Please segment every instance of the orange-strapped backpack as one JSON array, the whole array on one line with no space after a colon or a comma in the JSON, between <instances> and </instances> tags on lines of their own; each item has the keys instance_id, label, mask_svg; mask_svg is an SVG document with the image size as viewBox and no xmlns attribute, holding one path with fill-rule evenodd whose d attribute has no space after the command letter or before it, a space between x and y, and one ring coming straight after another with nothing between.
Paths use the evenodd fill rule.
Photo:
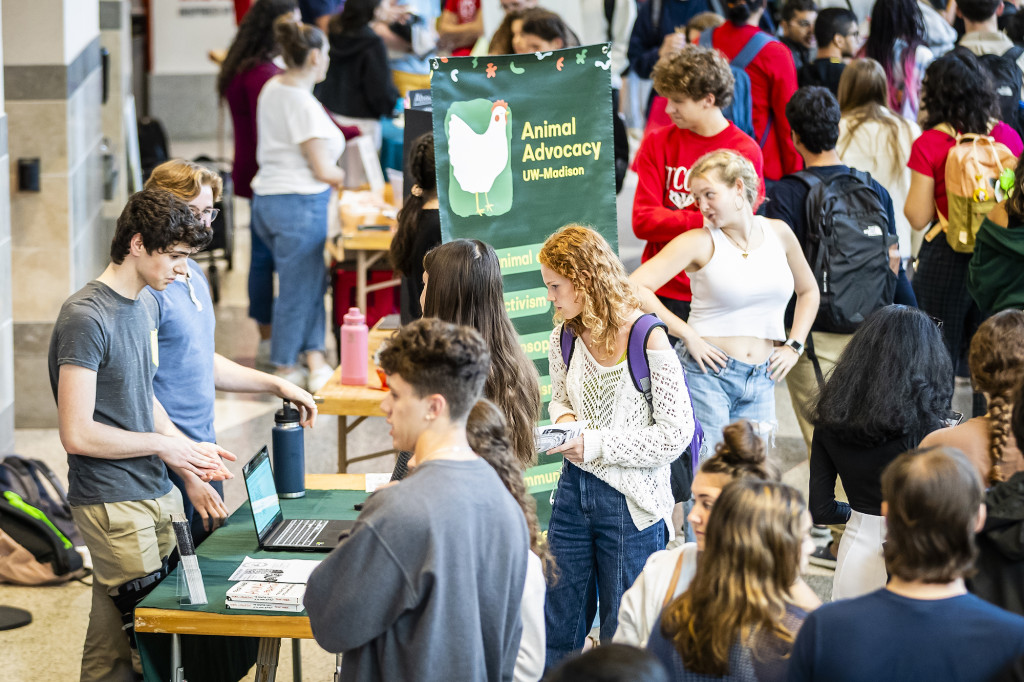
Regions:
<instances>
[{"instance_id":1,"label":"orange-strapped backpack","mask_svg":"<svg viewBox=\"0 0 1024 682\"><path fill-rule=\"evenodd\" d=\"M956 142L947 155L945 167L945 188L948 205L948 215L944 219L937 209L938 222L934 228L925 237L929 242L941 231L945 231L947 241L954 251L962 253L973 253L976 235L982 222L995 205L1004 198L1000 182L1004 172L1015 169L1017 159L1007 147L989 135L971 134L960 134L947 124L940 124L935 129L954 137Z\"/></svg>"}]
</instances>

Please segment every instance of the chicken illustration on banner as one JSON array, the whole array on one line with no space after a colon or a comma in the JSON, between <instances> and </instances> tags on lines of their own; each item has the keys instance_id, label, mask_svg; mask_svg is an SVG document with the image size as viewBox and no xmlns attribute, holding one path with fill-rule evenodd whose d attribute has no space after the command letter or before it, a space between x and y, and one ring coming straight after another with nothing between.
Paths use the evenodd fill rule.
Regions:
<instances>
[{"instance_id":1,"label":"chicken illustration on banner","mask_svg":"<svg viewBox=\"0 0 1024 682\"><path fill-rule=\"evenodd\" d=\"M452 103L445 117L445 131L447 135L450 173L451 180L448 194L451 211L462 217L505 214L511 209L513 189L511 166L511 139L510 106L503 100L474 99L474 100Z\"/></svg>"}]
</instances>

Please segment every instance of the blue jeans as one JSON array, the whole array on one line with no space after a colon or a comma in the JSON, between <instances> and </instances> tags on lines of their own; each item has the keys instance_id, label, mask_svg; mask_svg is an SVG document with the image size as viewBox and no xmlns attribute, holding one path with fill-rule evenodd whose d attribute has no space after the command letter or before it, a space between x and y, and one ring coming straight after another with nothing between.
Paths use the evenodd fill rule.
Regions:
<instances>
[{"instance_id":1,"label":"blue jeans","mask_svg":"<svg viewBox=\"0 0 1024 682\"><path fill-rule=\"evenodd\" d=\"M278 272L278 296L274 303L272 316L271 363L279 367L295 366L301 352L324 350L326 318L324 300L327 284L327 269L324 262L324 248L327 230L327 213L330 194L329 190L314 195L254 195L252 205L252 228L270 249Z\"/></svg>"},{"instance_id":2,"label":"blue jeans","mask_svg":"<svg viewBox=\"0 0 1024 682\"><path fill-rule=\"evenodd\" d=\"M581 649L600 604L600 637L603 642L610 641L617 627L617 615L622 594L636 579L651 554L666 547L667 531L664 521L660 521L642 531L636 529L629 512L625 496L595 476L566 461L563 465L551 514L547 540L560 572L557 582L547 590L545 609L546 633L546 669L552 669L564 657Z\"/></svg>"},{"instance_id":3,"label":"blue jeans","mask_svg":"<svg viewBox=\"0 0 1024 682\"><path fill-rule=\"evenodd\" d=\"M710 369L704 374L697 363L680 342L676 347L690 389L694 412L704 429L707 457L713 455L717 444L722 441L722 429L738 419L746 419L752 422L758 434L771 446L777 426L774 389L775 384L771 379L768 372L769 360L757 365L742 362L730 357L725 368L715 371Z\"/></svg>"},{"instance_id":4,"label":"blue jeans","mask_svg":"<svg viewBox=\"0 0 1024 682\"><path fill-rule=\"evenodd\" d=\"M255 229L250 229L251 244L250 265L248 280L249 307L248 312L249 317L261 325L272 325L272 319L274 284L274 258L269 248L258 235Z\"/></svg>"}]
</instances>

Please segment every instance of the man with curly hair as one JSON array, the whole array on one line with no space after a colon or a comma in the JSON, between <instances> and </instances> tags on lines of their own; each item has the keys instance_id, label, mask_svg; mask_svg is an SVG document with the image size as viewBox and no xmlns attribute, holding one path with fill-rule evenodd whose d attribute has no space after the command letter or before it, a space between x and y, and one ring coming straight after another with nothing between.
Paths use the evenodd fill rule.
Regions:
<instances>
[{"instance_id":1,"label":"man with curly hair","mask_svg":"<svg viewBox=\"0 0 1024 682\"><path fill-rule=\"evenodd\" d=\"M182 497L168 477L168 467L190 486L228 477L220 458L236 458L212 443L197 443L181 434L154 396L153 379L159 365L158 330L161 312L151 290L161 291L186 272L188 256L209 243L211 232L180 199L165 191L145 190L132 196L118 219L106 270L64 302L53 330L49 351L49 376L58 411L60 439L68 454L68 496L74 521L92 556L94 575L91 608L82 661L81 680L132 680L142 670L134 639L134 608L168 573L167 559L176 545L169 515L183 512Z\"/></svg>"},{"instance_id":2,"label":"man with curly hair","mask_svg":"<svg viewBox=\"0 0 1024 682\"><path fill-rule=\"evenodd\" d=\"M735 151L751 161L763 185L762 154L758 144L724 116L722 111L733 99L734 78L727 61L715 50L689 45L677 53L666 54L654 67L652 75L656 92L668 100L666 111L673 124L653 131L644 139L633 164L639 180L632 213L633 230L637 237L647 241L642 258L645 263L675 237L686 231L703 228L704 220L689 189L687 178L689 170L699 158L709 152L726 149ZM656 292L667 308L683 320L688 318L691 298L689 278L681 271L678 276Z\"/></svg>"},{"instance_id":3,"label":"man with curly hair","mask_svg":"<svg viewBox=\"0 0 1024 682\"><path fill-rule=\"evenodd\" d=\"M493 468L470 448L466 432L467 415L482 395L491 362L486 342L477 330L428 317L400 327L380 353L379 362L388 379L389 392L381 402L396 450L413 452L414 474L370 496L352 531L310 576L304 600L314 638L325 651L343 653L339 679L347 682L379 680L512 680L522 632L521 603L526 577L529 535L522 511Z\"/></svg>"}]
</instances>

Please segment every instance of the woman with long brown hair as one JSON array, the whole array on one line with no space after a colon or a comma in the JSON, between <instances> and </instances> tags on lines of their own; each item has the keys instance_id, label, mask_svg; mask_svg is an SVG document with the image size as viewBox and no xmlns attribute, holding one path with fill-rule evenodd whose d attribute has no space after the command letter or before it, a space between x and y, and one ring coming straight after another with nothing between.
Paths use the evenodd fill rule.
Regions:
<instances>
[{"instance_id":1,"label":"woman with long brown hair","mask_svg":"<svg viewBox=\"0 0 1024 682\"><path fill-rule=\"evenodd\" d=\"M560 579L547 592L546 612L548 669L582 645L599 606L602 642L614 636L621 595L639 574L649 555L664 548L668 531L665 522L674 504L670 480L670 465L687 446L694 430L693 414L680 365L662 328L652 328L647 338L646 355L650 371L651 402L633 383L626 358L630 333L643 316L637 292L609 244L593 229L569 224L546 239L538 258L549 301L554 304L556 325L550 337L549 366L552 394L549 410L552 422L578 421L584 424L582 435L548 451L564 455L562 471L555 494L547 540L560 569ZM561 353L563 327L572 334L573 352L570 363Z\"/></svg>"},{"instance_id":2,"label":"woman with long brown hair","mask_svg":"<svg viewBox=\"0 0 1024 682\"><path fill-rule=\"evenodd\" d=\"M987 487L1005 480L1018 471L1024 470L1024 458L1011 431L1011 416L1014 409L1013 395L1024 380L1024 312L1012 309L1003 311L989 318L981 325L971 341L968 358L971 375L975 390L985 393L988 403L988 413L956 426L931 432L921 443L921 447L942 446L954 447L964 452L976 467Z\"/></svg>"},{"instance_id":3,"label":"woman with long brown hair","mask_svg":"<svg viewBox=\"0 0 1024 682\"><path fill-rule=\"evenodd\" d=\"M544 608L546 584L555 580L557 570L538 522L535 500L527 492L522 470L511 446L506 420L500 409L488 399L481 399L471 409L467 422L467 439L471 448L495 470L502 482L521 507L529 530L531 551L528 557L527 573L522 602L522 636L516 661L515 680L537 680L543 675L545 643Z\"/></svg>"},{"instance_id":4,"label":"woman with long brown hair","mask_svg":"<svg viewBox=\"0 0 1024 682\"><path fill-rule=\"evenodd\" d=\"M400 311L401 323L406 324L423 316L420 301L423 291L424 256L441 242L441 235L437 194L433 133L428 132L415 139L409 156L408 170L414 183L398 214L398 226L390 247L389 257L394 270L401 275L400 296Z\"/></svg>"},{"instance_id":5,"label":"woman with long brown hair","mask_svg":"<svg viewBox=\"0 0 1024 682\"><path fill-rule=\"evenodd\" d=\"M786 679L788 655L807 611L796 605L792 590L814 547L810 536L811 520L799 491L785 484L753 479L741 479L728 484L717 499L707 526L705 546L689 589L667 606L647 646L667 667L673 680L698 680L710 676L764 682Z\"/></svg>"},{"instance_id":6,"label":"woman with long brown hair","mask_svg":"<svg viewBox=\"0 0 1024 682\"><path fill-rule=\"evenodd\" d=\"M910 185L910 169L906 166L913 142L921 133L920 127L914 122L896 114L887 106L887 84L885 72L880 64L871 58L853 60L844 69L839 83L838 98L841 114L836 150L845 165L867 172L887 190L892 198L901 258L905 261L918 249L912 248L912 241L920 245L920 236L913 241L913 231L903 212Z\"/></svg>"},{"instance_id":7,"label":"woman with long brown hair","mask_svg":"<svg viewBox=\"0 0 1024 682\"><path fill-rule=\"evenodd\" d=\"M428 252L423 261L423 290L421 301L423 317L431 317L477 329L487 342L491 353L491 368L483 393L498 406L508 421L510 438L518 461L523 468L528 467L535 458L533 432L540 413L541 401L538 374L534 365L525 355L504 305L502 280L498 258L492 247L478 240L459 239L444 244Z\"/></svg>"}]
</instances>

